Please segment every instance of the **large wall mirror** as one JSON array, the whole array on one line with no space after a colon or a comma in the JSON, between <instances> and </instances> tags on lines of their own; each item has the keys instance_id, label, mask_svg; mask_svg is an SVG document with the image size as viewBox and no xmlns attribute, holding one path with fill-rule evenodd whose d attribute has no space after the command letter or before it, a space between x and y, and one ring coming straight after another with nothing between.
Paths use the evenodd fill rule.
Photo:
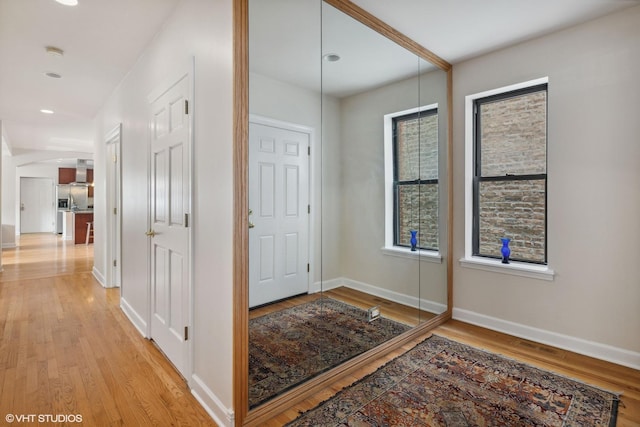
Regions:
<instances>
[{"instance_id":1,"label":"large wall mirror","mask_svg":"<svg viewBox=\"0 0 640 427\"><path fill-rule=\"evenodd\" d=\"M235 116L245 121L238 135L247 188L241 188L237 209L247 209L237 217L238 236L247 242L244 274L236 274L237 306L236 327L239 337L236 346L237 357L236 389L236 405L247 410L249 422L296 396L302 396L331 374L352 367L450 316L450 171L448 155L450 144L450 66L346 0L249 0L246 21L248 39L247 74L236 74L248 81L248 105Z\"/></svg>"}]
</instances>

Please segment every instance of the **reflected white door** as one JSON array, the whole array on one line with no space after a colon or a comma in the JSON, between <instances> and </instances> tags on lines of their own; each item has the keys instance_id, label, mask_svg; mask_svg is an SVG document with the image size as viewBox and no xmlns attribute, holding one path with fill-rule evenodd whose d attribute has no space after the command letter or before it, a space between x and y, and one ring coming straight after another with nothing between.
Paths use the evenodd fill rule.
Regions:
<instances>
[{"instance_id":1,"label":"reflected white door","mask_svg":"<svg viewBox=\"0 0 640 427\"><path fill-rule=\"evenodd\" d=\"M20 177L20 233L28 233L55 232L55 226L54 185L52 178L42 178Z\"/></svg>"},{"instance_id":2,"label":"reflected white door","mask_svg":"<svg viewBox=\"0 0 640 427\"><path fill-rule=\"evenodd\" d=\"M189 347L187 343L191 301L189 265L190 249L190 235L187 215L190 209L190 179L191 123L188 105L190 77L185 75L155 99L152 104L150 159L151 163L150 190L150 230L146 233L150 236L151 288L151 337L184 377L188 378Z\"/></svg>"},{"instance_id":3,"label":"reflected white door","mask_svg":"<svg viewBox=\"0 0 640 427\"><path fill-rule=\"evenodd\" d=\"M251 122L249 130L249 205L250 209L249 252L249 306L253 307L292 296L308 292L309 286L308 264L309 256L308 238L309 232L309 160L310 132L299 131L275 122L261 123Z\"/></svg>"}]
</instances>

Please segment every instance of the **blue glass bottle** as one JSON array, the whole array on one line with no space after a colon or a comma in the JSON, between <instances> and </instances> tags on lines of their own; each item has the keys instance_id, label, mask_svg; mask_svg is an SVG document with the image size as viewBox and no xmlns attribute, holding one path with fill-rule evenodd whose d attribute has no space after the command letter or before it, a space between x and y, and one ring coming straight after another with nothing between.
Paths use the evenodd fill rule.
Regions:
<instances>
[{"instance_id":1,"label":"blue glass bottle","mask_svg":"<svg viewBox=\"0 0 640 427\"><path fill-rule=\"evenodd\" d=\"M510 238L501 238L502 244L501 252L502 254L502 263L507 264L509 263L509 258L511 251L509 247Z\"/></svg>"},{"instance_id":2,"label":"blue glass bottle","mask_svg":"<svg viewBox=\"0 0 640 427\"><path fill-rule=\"evenodd\" d=\"M418 230L410 230L411 236L410 240L411 246L411 251L416 251L417 249L417 236Z\"/></svg>"}]
</instances>

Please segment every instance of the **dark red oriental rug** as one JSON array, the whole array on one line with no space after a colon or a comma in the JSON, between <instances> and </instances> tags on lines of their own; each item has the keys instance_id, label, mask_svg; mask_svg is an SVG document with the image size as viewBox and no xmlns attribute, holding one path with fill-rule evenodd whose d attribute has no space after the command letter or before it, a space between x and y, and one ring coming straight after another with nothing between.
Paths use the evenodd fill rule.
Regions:
<instances>
[{"instance_id":1,"label":"dark red oriental rug","mask_svg":"<svg viewBox=\"0 0 640 427\"><path fill-rule=\"evenodd\" d=\"M510 427L549 426L579 427L592 426L615 426L618 402L617 395L513 360L437 336L432 336L406 353L391 361L372 374L346 388L330 399L291 422L288 426L359 426L506 426Z\"/></svg>"},{"instance_id":2,"label":"dark red oriental rug","mask_svg":"<svg viewBox=\"0 0 640 427\"><path fill-rule=\"evenodd\" d=\"M367 311L329 298L320 298L318 300L253 319L249 321L249 406L254 407L293 387L352 358L408 330L409 326L381 317L369 323Z\"/></svg>"}]
</instances>

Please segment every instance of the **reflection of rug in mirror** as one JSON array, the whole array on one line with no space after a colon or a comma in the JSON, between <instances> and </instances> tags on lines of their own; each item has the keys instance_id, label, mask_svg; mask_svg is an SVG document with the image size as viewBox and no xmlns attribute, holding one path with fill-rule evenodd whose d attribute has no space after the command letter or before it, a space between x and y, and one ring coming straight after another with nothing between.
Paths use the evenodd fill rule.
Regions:
<instances>
[{"instance_id":1,"label":"reflection of rug in mirror","mask_svg":"<svg viewBox=\"0 0 640 427\"><path fill-rule=\"evenodd\" d=\"M375 372L341 391L333 397L291 422L288 426L480 426L615 426L618 402L616 395L546 371L437 336L432 336L406 353L391 361Z\"/></svg>"},{"instance_id":2,"label":"reflection of rug in mirror","mask_svg":"<svg viewBox=\"0 0 640 427\"><path fill-rule=\"evenodd\" d=\"M371 322L368 321L367 311L329 298L320 298L318 300L253 319L249 321L249 406L253 407L394 337L408 330L409 326L381 317Z\"/></svg>"}]
</instances>

